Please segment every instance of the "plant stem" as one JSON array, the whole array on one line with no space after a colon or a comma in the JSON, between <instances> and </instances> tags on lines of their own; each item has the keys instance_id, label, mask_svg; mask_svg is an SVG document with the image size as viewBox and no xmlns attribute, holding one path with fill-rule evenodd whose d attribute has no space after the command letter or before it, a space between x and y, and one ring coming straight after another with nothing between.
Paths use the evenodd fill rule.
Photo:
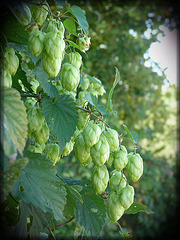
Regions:
<instances>
[{"instance_id":1,"label":"plant stem","mask_svg":"<svg viewBox=\"0 0 180 240\"><path fill-rule=\"evenodd\" d=\"M55 228L58 227L59 227L66 224L70 222L75 218L73 216L71 219L65 222L54 226ZM52 227L48 227L48 229L53 229L53 225Z\"/></svg>"},{"instance_id":2,"label":"plant stem","mask_svg":"<svg viewBox=\"0 0 180 240\"><path fill-rule=\"evenodd\" d=\"M22 93L21 96L24 97L30 97L39 98L39 95L33 94L26 94Z\"/></svg>"},{"instance_id":3,"label":"plant stem","mask_svg":"<svg viewBox=\"0 0 180 240\"><path fill-rule=\"evenodd\" d=\"M47 228L52 236L53 239L56 240L56 239L50 227L47 227Z\"/></svg>"},{"instance_id":4,"label":"plant stem","mask_svg":"<svg viewBox=\"0 0 180 240\"><path fill-rule=\"evenodd\" d=\"M78 106L76 106L77 108L82 110L88 113L98 119L98 121L102 121L108 128L111 128L104 120L96 115L90 110L88 110Z\"/></svg>"}]
</instances>

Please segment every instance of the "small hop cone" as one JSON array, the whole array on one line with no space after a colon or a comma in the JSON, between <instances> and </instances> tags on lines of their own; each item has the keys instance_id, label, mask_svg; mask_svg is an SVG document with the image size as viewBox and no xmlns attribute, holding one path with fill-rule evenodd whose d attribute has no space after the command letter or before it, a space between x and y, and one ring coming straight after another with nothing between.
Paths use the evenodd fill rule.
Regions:
<instances>
[{"instance_id":1,"label":"small hop cone","mask_svg":"<svg viewBox=\"0 0 180 240\"><path fill-rule=\"evenodd\" d=\"M100 136L102 131L101 130L100 126L96 124L93 123L93 121L90 121L85 127L82 133L82 134L84 138L85 143L87 147L91 147L98 142Z\"/></svg>"},{"instance_id":2,"label":"small hop cone","mask_svg":"<svg viewBox=\"0 0 180 240\"><path fill-rule=\"evenodd\" d=\"M60 157L60 153L58 144L54 143L51 143L47 145L45 149L45 152L48 158L55 164L59 161Z\"/></svg>"},{"instance_id":3,"label":"small hop cone","mask_svg":"<svg viewBox=\"0 0 180 240\"><path fill-rule=\"evenodd\" d=\"M128 156L128 163L126 167L127 173L128 173L128 177L134 182L137 182L142 175L143 173L143 160L139 154L129 153Z\"/></svg>"},{"instance_id":4,"label":"small hop cone","mask_svg":"<svg viewBox=\"0 0 180 240\"><path fill-rule=\"evenodd\" d=\"M74 150L76 158L79 160L80 165L84 165L85 166L89 164L92 160L90 154L90 148L88 148L85 144L85 142L82 134L81 133L75 137L75 141Z\"/></svg>"},{"instance_id":5,"label":"small hop cone","mask_svg":"<svg viewBox=\"0 0 180 240\"><path fill-rule=\"evenodd\" d=\"M9 48L7 47L5 51L4 58L4 66L7 72L8 71L11 75L15 75L16 72L19 66L19 60L16 54L15 55L15 50L13 48Z\"/></svg>"},{"instance_id":6,"label":"small hop cone","mask_svg":"<svg viewBox=\"0 0 180 240\"><path fill-rule=\"evenodd\" d=\"M101 134L97 143L91 147L90 152L92 159L96 166L101 166L106 162L109 157L110 152L109 147L109 145L107 141L105 136Z\"/></svg>"},{"instance_id":7,"label":"small hop cone","mask_svg":"<svg viewBox=\"0 0 180 240\"><path fill-rule=\"evenodd\" d=\"M30 7L32 15L32 16L34 19L35 20L41 25L43 24L47 17L48 13L47 11L48 9L47 5L42 5L42 7L40 7L36 5L32 5L31 9Z\"/></svg>"},{"instance_id":8,"label":"small hop cone","mask_svg":"<svg viewBox=\"0 0 180 240\"><path fill-rule=\"evenodd\" d=\"M109 182L111 190L112 191L117 191L120 184L121 183L122 175L121 171L119 171L113 170L112 172L112 176L110 178Z\"/></svg>"},{"instance_id":9,"label":"small hop cone","mask_svg":"<svg viewBox=\"0 0 180 240\"><path fill-rule=\"evenodd\" d=\"M108 129L103 132L103 133L106 137L110 147L110 149L112 152L117 151L119 144L118 132L117 131L113 129L107 128Z\"/></svg>"},{"instance_id":10,"label":"small hop cone","mask_svg":"<svg viewBox=\"0 0 180 240\"><path fill-rule=\"evenodd\" d=\"M99 167L97 166L94 167L92 173L92 183L96 192L99 194L102 194L105 190L108 184L109 178L109 174L107 169L105 165L103 165Z\"/></svg>"},{"instance_id":11,"label":"small hop cone","mask_svg":"<svg viewBox=\"0 0 180 240\"><path fill-rule=\"evenodd\" d=\"M40 144L41 145L45 143L46 143L49 138L49 128L46 122L44 122L44 125L37 131L36 131L34 135L36 142Z\"/></svg>"},{"instance_id":12,"label":"small hop cone","mask_svg":"<svg viewBox=\"0 0 180 240\"><path fill-rule=\"evenodd\" d=\"M51 58L46 52L47 51L44 51L42 57L42 65L44 70L49 76L53 78L57 76L60 70L61 66L62 59L61 56L59 58L55 59Z\"/></svg>"},{"instance_id":13,"label":"small hop cone","mask_svg":"<svg viewBox=\"0 0 180 240\"><path fill-rule=\"evenodd\" d=\"M82 67L81 66L82 60L82 56L77 52L71 52L73 53L69 53L67 56L67 60L69 64L70 63L77 67L78 68Z\"/></svg>"},{"instance_id":14,"label":"small hop cone","mask_svg":"<svg viewBox=\"0 0 180 240\"><path fill-rule=\"evenodd\" d=\"M120 192L119 193L119 200L121 204L124 208L126 210L131 206L134 201L134 188L132 186L128 185L126 187L122 188Z\"/></svg>"},{"instance_id":15,"label":"small hop cone","mask_svg":"<svg viewBox=\"0 0 180 240\"><path fill-rule=\"evenodd\" d=\"M125 168L128 162L128 158L127 151L125 147L126 146L121 145L121 147L118 151L114 152L114 166L117 171L121 171L124 167Z\"/></svg>"},{"instance_id":16,"label":"small hop cone","mask_svg":"<svg viewBox=\"0 0 180 240\"><path fill-rule=\"evenodd\" d=\"M77 43L79 46L82 52L83 51L84 52L89 50L91 44L90 37L88 37L85 35L86 36L80 37L77 39Z\"/></svg>"},{"instance_id":17,"label":"small hop cone","mask_svg":"<svg viewBox=\"0 0 180 240\"><path fill-rule=\"evenodd\" d=\"M75 66L69 63L64 63L61 70L60 76L62 80L62 84L63 88L69 91L75 91L78 86L78 85L80 81L80 74L79 69Z\"/></svg>"},{"instance_id":18,"label":"small hop cone","mask_svg":"<svg viewBox=\"0 0 180 240\"><path fill-rule=\"evenodd\" d=\"M57 59L61 57L62 57L65 47L65 43L61 36L61 35L58 34L58 32L50 32L46 34L44 41L45 48L46 52L49 56L50 57L53 59Z\"/></svg>"},{"instance_id":19,"label":"small hop cone","mask_svg":"<svg viewBox=\"0 0 180 240\"><path fill-rule=\"evenodd\" d=\"M44 45L45 33L43 33L43 32L36 29L37 30L33 30L30 34L30 36L28 42L28 48L31 52L32 55L36 57L38 57L42 52L44 48Z\"/></svg>"}]
</instances>

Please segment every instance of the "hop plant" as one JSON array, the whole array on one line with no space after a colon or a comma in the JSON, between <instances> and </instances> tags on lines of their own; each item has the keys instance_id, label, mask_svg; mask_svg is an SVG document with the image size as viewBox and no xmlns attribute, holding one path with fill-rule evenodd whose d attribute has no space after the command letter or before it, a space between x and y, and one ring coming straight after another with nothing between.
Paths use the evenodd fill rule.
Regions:
<instances>
[{"instance_id":1,"label":"hop plant","mask_svg":"<svg viewBox=\"0 0 180 240\"><path fill-rule=\"evenodd\" d=\"M92 159L96 166L101 166L106 162L109 157L110 152L109 149L109 145L107 141L105 136L101 134L97 143L91 147L90 152Z\"/></svg>"},{"instance_id":2,"label":"hop plant","mask_svg":"<svg viewBox=\"0 0 180 240\"><path fill-rule=\"evenodd\" d=\"M128 162L127 151L125 147L126 146L121 145L120 149L118 151L114 152L114 166L117 171L121 171L126 166Z\"/></svg>"},{"instance_id":3,"label":"hop plant","mask_svg":"<svg viewBox=\"0 0 180 240\"><path fill-rule=\"evenodd\" d=\"M77 43L79 46L82 52L83 51L84 52L89 50L91 42L90 41L90 37L89 37L85 35L86 36L80 37L77 39Z\"/></svg>"},{"instance_id":4,"label":"hop plant","mask_svg":"<svg viewBox=\"0 0 180 240\"><path fill-rule=\"evenodd\" d=\"M44 71L50 76L48 77L52 77L52 78L57 76L60 70L61 66L61 62L62 60L61 55L59 58L55 59L51 58L46 52L47 51L44 51L42 57L42 64Z\"/></svg>"},{"instance_id":5,"label":"hop plant","mask_svg":"<svg viewBox=\"0 0 180 240\"><path fill-rule=\"evenodd\" d=\"M15 75L16 72L19 66L19 60L15 53L15 50L13 48L9 48L7 47L5 51L4 58L4 66L7 72L8 71L11 75Z\"/></svg>"},{"instance_id":6,"label":"hop plant","mask_svg":"<svg viewBox=\"0 0 180 240\"><path fill-rule=\"evenodd\" d=\"M79 160L80 165L84 165L85 166L89 164L92 160L91 156L90 155L90 148L88 148L85 144L85 143L82 133L81 133L75 137L75 141L74 150L76 158Z\"/></svg>"},{"instance_id":7,"label":"hop plant","mask_svg":"<svg viewBox=\"0 0 180 240\"><path fill-rule=\"evenodd\" d=\"M36 104L37 100L36 98L31 97L27 97L25 103L24 102L25 106L28 110Z\"/></svg>"},{"instance_id":8,"label":"hop plant","mask_svg":"<svg viewBox=\"0 0 180 240\"><path fill-rule=\"evenodd\" d=\"M119 195L115 192L111 192L108 199L107 206L107 211L108 215L113 223L118 221L122 216L123 215L125 210L123 206L121 204L119 200Z\"/></svg>"},{"instance_id":9,"label":"hop plant","mask_svg":"<svg viewBox=\"0 0 180 240\"><path fill-rule=\"evenodd\" d=\"M52 160L52 161L55 165L60 159L60 153L58 144L54 143L49 143L47 146L46 144L45 153L50 160Z\"/></svg>"},{"instance_id":10,"label":"hop plant","mask_svg":"<svg viewBox=\"0 0 180 240\"><path fill-rule=\"evenodd\" d=\"M98 142L100 136L102 131L101 130L100 126L98 124L94 124L93 121L90 121L85 127L82 133L84 140L85 144L87 147L91 147Z\"/></svg>"},{"instance_id":11,"label":"hop plant","mask_svg":"<svg viewBox=\"0 0 180 240\"><path fill-rule=\"evenodd\" d=\"M127 172L128 176L133 182L137 182L142 175L143 173L143 160L139 154L129 153L128 156L128 163L126 167Z\"/></svg>"},{"instance_id":12,"label":"hop plant","mask_svg":"<svg viewBox=\"0 0 180 240\"><path fill-rule=\"evenodd\" d=\"M134 201L134 188L132 186L128 185L126 187L122 188L119 194L119 200L121 204L124 208L125 210L129 208L132 204Z\"/></svg>"},{"instance_id":13,"label":"hop plant","mask_svg":"<svg viewBox=\"0 0 180 240\"><path fill-rule=\"evenodd\" d=\"M71 52L73 53L69 53L67 56L67 60L69 64L70 63L77 67L78 68L82 67L81 66L82 60L82 56L77 52Z\"/></svg>"},{"instance_id":14,"label":"hop plant","mask_svg":"<svg viewBox=\"0 0 180 240\"><path fill-rule=\"evenodd\" d=\"M44 42L45 36L46 34L41 31L40 31L36 29L37 30L33 30L30 34L30 36L28 40L28 48L31 52L32 55L36 57L38 57L40 55L44 48Z\"/></svg>"},{"instance_id":15,"label":"hop plant","mask_svg":"<svg viewBox=\"0 0 180 240\"><path fill-rule=\"evenodd\" d=\"M49 138L49 128L45 120L44 123L42 127L36 131L34 135L36 142L40 144L41 145L45 143L46 143Z\"/></svg>"},{"instance_id":16,"label":"hop plant","mask_svg":"<svg viewBox=\"0 0 180 240\"><path fill-rule=\"evenodd\" d=\"M63 36L57 32L51 32L47 33L44 40L44 44L46 52L49 56L50 57L53 59L60 59L58 58L62 57L65 47L65 43L63 39Z\"/></svg>"},{"instance_id":17,"label":"hop plant","mask_svg":"<svg viewBox=\"0 0 180 240\"><path fill-rule=\"evenodd\" d=\"M96 192L99 194L103 193L105 190L108 184L109 178L109 174L107 169L105 165L103 165L99 167L97 166L94 167L92 173L92 183Z\"/></svg>"},{"instance_id":18,"label":"hop plant","mask_svg":"<svg viewBox=\"0 0 180 240\"><path fill-rule=\"evenodd\" d=\"M42 6L32 5L31 9L30 7L32 15L32 16L34 19L35 20L41 25L43 24L47 17L48 13L47 11L48 9L47 5L45 5L43 4Z\"/></svg>"},{"instance_id":19,"label":"hop plant","mask_svg":"<svg viewBox=\"0 0 180 240\"><path fill-rule=\"evenodd\" d=\"M64 63L62 67L60 75L62 80L62 84L63 88L69 91L75 91L80 81L80 73L78 68L73 65L69 63Z\"/></svg>"},{"instance_id":20,"label":"hop plant","mask_svg":"<svg viewBox=\"0 0 180 240\"><path fill-rule=\"evenodd\" d=\"M117 131L113 129L109 128L106 128L108 129L103 132L103 133L106 137L109 144L110 149L112 152L117 151L119 144L119 140Z\"/></svg>"}]
</instances>

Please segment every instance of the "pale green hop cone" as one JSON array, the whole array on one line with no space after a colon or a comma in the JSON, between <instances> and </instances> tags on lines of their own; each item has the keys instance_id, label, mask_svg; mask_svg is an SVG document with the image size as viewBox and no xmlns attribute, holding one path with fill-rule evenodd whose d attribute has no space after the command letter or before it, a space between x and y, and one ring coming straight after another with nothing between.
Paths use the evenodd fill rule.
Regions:
<instances>
[{"instance_id":1,"label":"pale green hop cone","mask_svg":"<svg viewBox=\"0 0 180 240\"><path fill-rule=\"evenodd\" d=\"M121 171L126 166L128 162L127 151L125 147L126 146L121 145L121 147L118 151L114 152L114 166L117 171Z\"/></svg>"},{"instance_id":2,"label":"pale green hop cone","mask_svg":"<svg viewBox=\"0 0 180 240\"><path fill-rule=\"evenodd\" d=\"M142 175L143 173L143 161L140 155L139 154L129 153L128 156L128 163L126 167L126 168L128 175L128 176L133 182L137 182Z\"/></svg>"},{"instance_id":3,"label":"pale green hop cone","mask_svg":"<svg viewBox=\"0 0 180 240\"><path fill-rule=\"evenodd\" d=\"M103 132L103 133L106 137L110 147L110 151L114 152L115 150L116 152L119 146L119 142L118 133L117 131L113 129L107 128L108 129Z\"/></svg>"},{"instance_id":4,"label":"pale green hop cone","mask_svg":"<svg viewBox=\"0 0 180 240\"><path fill-rule=\"evenodd\" d=\"M119 193L119 200L121 204L125 209L125 210L129 208L132 204L134 201L134 188L132 186L128 185L126 187L122 188L120 192Z\"/></svg>"},{"instance_id":5,"label":"pale green hop cone","mask_svg":"<svg viewBox=\"0 0 180 240\"><path fill-rule=\"evenodd\" d=\"M96 193L100 194L104 192L108 184L109 178L109 174L107 169L105 165L103 165L99 167L97 166L94 167L92 173L92 183L96 192Z\"/></svg>"},{"instance_id":6,"label":"pale green hop cone","mask_svg":"<svg viewBox=\"0 0 180 240\"><path fill-rule=\"evenodd\" d=\"M44 48L44 42L45 36L46 34L41 31L40 31L36 29L37 30L33 30L30 34L28 41L28 48L31 52L32 55L36 57L38 57L42 52Z\"/></svg>"},{"instance_id":7,"label":"pale green hop cone","mask_svg":"<svg viewBox=\"0 0 180 240\"><path fill-rule=\"evenodd\" d=\"M109 149L109 145L107 141L105 136L101 134L97 143L91 147L90 152L92 159L96 166L101 166L106 162L109 157L110 152Z\"/></svg>"}]
</instances>

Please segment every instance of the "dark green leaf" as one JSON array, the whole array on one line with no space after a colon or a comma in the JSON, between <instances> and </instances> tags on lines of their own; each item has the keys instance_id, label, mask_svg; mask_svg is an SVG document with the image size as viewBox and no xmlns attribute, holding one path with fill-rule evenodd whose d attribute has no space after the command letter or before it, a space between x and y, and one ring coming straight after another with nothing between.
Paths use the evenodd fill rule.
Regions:
<instances>
[{"instance_id":1,"label":"dark green leaf","mask_svg":"<svg viewBox=\"0 0 180 240\"><path fill-rule=\"evenodd\" d=\"M12 144L18 151L21 155L23 150L25 146L27 134L27 118L26 109L21 98L19 93L16 89L10 88L4 88L4 116L3 114L4 121L4 125L3 123L4 129L5 138L4 147L4 151L7 156L10 156L9 147L11 147L7 144Z\"/></svg>"},{"instance_id":2,"label":"dark green leaf","mask_svg":"<svg viewBox=\"0 0 180 240\"><path fill-rule=\"evenodd\" d=\"M52 98L52 97L56 97L58 94L58 92L55 86L50 82L49 83L49 78L47 74L43 71L41 64L37 66L36 65L35 71L34 69L37 79L39 82L45 93Z\"/></svg>"},{"instance_id":3,"label":"dark green leaf","mask_svg":"<svg viewBox=\"0 0 180 240\"><path fill-rule=\"evenodd\" d=\"M89 92L88 92L84 98L86 100L93 106L96 107L96 106L98 99L93 95Z\"/></svg>"},{"instance_id":4,"label":"dark green leaf","mask_svg":"<svg viewBox=\"0 0 180 240\"><path fill-rule=\"evenodd\" d=\"M76 27L75 23L73 19L66 19L63 23L63 24L67 30L68 30L69 34L74 34L72 35L78 36L76 31Z\"/></svg>"},{"instance_id":5,"label":"dark green leaf","mask_svg":"<svg viewBox=\"0 0 180 240\"><path fill-rule=\"evenodd\" d=\"M56 5L57 5L61 8L63 8L66 3L66 1L64 0L55 0Z\"/></svg>"},{"instance_id":6,"label":"dark green leaf","mask_svg":"<svg viewBox=\"0 0 180 240\"><path fill-rule=\"evenodd\" d=\"M66 190L62 183L56 176L56 169L54 165L53 167L53 162L48 159L46 159L45 155L30 152L26 150L24 154L29 160L28 165L21 171L19 179L16 182L13 189L13 195L21 199L28 204L31 204L45 212L53 212L55 220L64 219L63 212L66 201Z\"/></svg>"},{"instance_id":7,"label":"dark green leaf","mask_svg":"<svg viewBox=\"0 0 180 240\"><path fill-rule=\"evenodd\" d=\"M20 219L17 225L16 226L15 233L16 231L16 237L22 237L22 236L26 237L27 235L27 218L28 216L32 216L33 217L32 224L30 228L30 236L32 239L37 238L39 238L40 234L46 227L50 225L52 216L52 214L43 212L41 209L30 204L28 204L22 201L20 201L20 208L21 212Z\"/></svg>"},{"instance_id":8,"label":"dark green leaf","mask_svg":"<svg viewBox=\"0 0 180 240\"><path fill-rule=\"evenodd\" d=\"M73 5L70 9L67 5L67 7L69 11L72 14L77 18L79 24L83 30L85 34L88 34L88 30L89 26L87 21L86 18L86 17L82 9L79 7L75 5Z\"/></svg>"},{"instance_id":9,"label":"dark green leaf","mask_svg":"<svg viewBox=\"0 0 180 240\"><path fill-rule=\"evenodd\" d=\"M106 206L105 206L103 198L95 193L92 186L88 186L90 187L83 187L83 189L80 193L83 197L83 204L77 203L78 210L75 210L75 217L78 223L83 226L87 230L85 231L90 231L91 235L94 236L98 236L102 228L105 223L106 211Z\"/></svg>"},{"instance_id":10,"label":"dark green leaf","mask_svg":"<svg viewBox=\"0 0 180 240\"><path fill-rule=\"evenodd\" d=\"M134 202L129 208L130 209L128 209L123 213L128 214L135 214L139 212L145 212L147 214L153 214L154 212L146 206L140 203L138 203Z\"/></svg>"},{"instance_id":11,"label":"dark green leaf","mask_svg":"<svg viewBox=\"0 0 180 240\"><path fill-rule=\"evenodd\" d=\"M71 141L70 140L76 129L76 128L78 121L78 113L75 102L74 101L70 96L66 95L60 95L53 99L47 98L43 98L42 105L42 113L44 116L47 122L51 123L51 128L54 134L57 138L59 142L60 150L61 153L63 149L66 143L66 142ZM53 117L54 121L49 120Z\"/></svg>"}]
</instances>

